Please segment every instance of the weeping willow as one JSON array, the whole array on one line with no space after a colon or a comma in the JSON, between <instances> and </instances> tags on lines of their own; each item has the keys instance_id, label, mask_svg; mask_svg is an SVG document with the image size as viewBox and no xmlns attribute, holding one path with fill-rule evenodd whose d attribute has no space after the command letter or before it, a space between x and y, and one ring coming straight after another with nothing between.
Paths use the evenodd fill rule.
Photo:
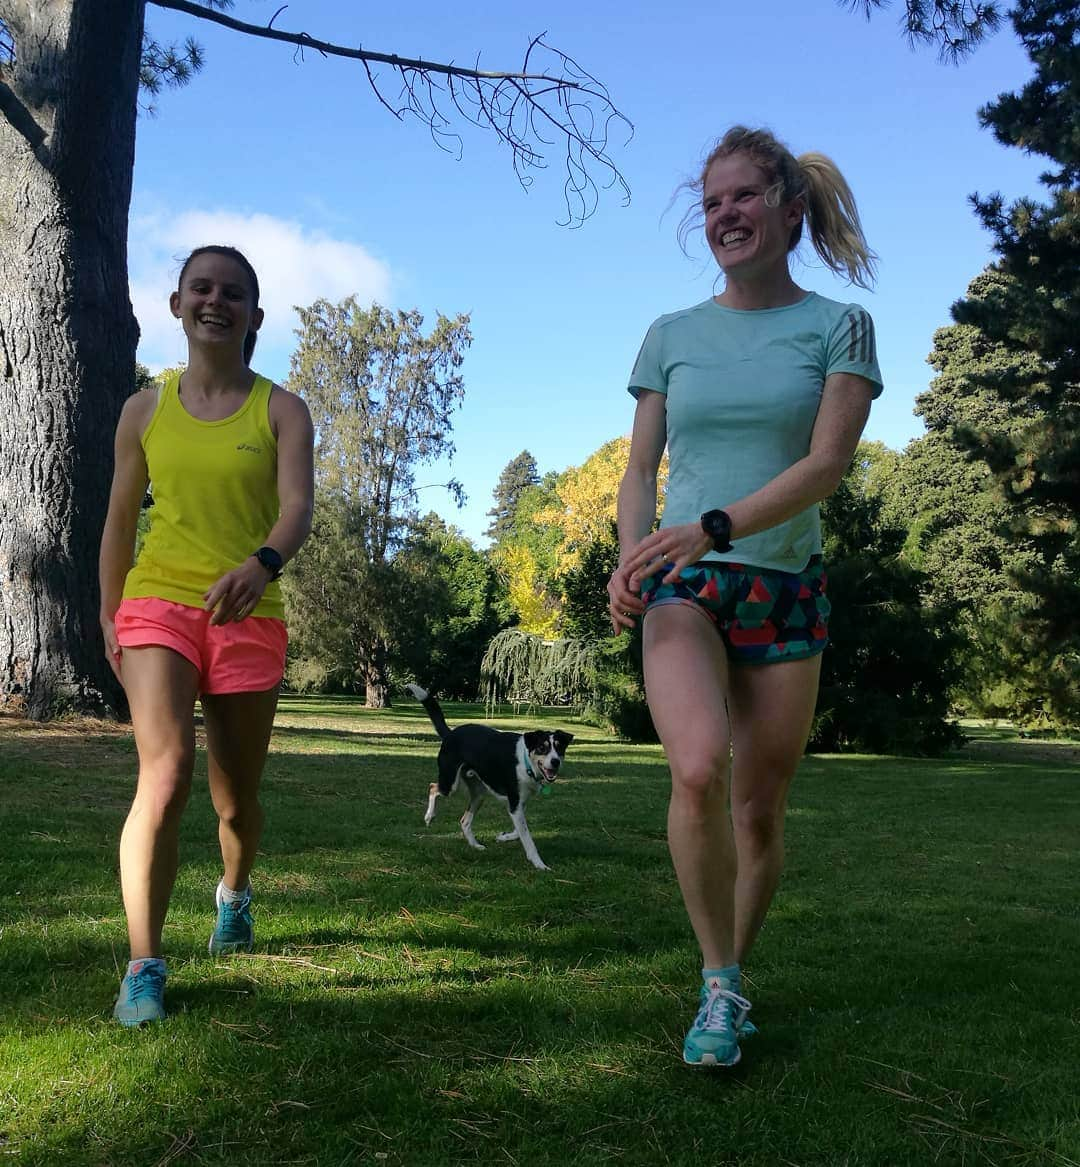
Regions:
<instances>
[{"instance_id":1,"label":"weeping willow","mask_svg":"<svg viewBox=\"0 0 1080 1167\"><path fill-rule=\"evenodd\" d=\"M547 640L517 628L501 631L489 644L481 664L481 679L490 716L497 704L583 706L592 694L596 669L596 645L591 641L566 638Z\"/></svg>"}]
</instances>

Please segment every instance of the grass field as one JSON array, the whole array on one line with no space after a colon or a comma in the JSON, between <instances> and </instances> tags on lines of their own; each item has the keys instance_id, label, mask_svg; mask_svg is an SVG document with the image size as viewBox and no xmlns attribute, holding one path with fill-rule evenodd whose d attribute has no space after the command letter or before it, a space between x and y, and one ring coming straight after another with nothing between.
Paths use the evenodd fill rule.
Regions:
<instances>
[{"instance_id":1,"label":"grass field","mask_svg":"<svg viewBox=\"0 0 1080 1167\"><path fill-rule=\"evenodd\" d=\"M133 786L135 757L129 732L105 725L0 724L0 1162L46 1165L164 1164L680 1164L760 1167L1080 1164L1079 752L1075 744L1020 741L1006 731L981 730L966 749L943 760L837 756L807 758L792 793L786 878L746 974L759 1033L733 1073L693 1071L681 1065L681 1039L696 997L697 958L671 872L664 837L667 775L659 747L625 746L576 723L564 781L530 806L530 825L551 874L534 871L515 842L472 852L457 831L460 794L429 829L421 821L437 743L418 705L368 714L347 699L284 699L264 785L268 823L256 878L256 952L221 960L206 955L218 869L214 823L204 781L198 781L183 827L181 870L166 931L169 1021L131 1032L111 1022L111 1006L126 956L115 847ZM481 842L504 829L504 812L488 802L476 819ZM450 722L482 716L482 709L447 705ZM550 713L499 724L563 721Z\"/></svg>"}]
</instances>

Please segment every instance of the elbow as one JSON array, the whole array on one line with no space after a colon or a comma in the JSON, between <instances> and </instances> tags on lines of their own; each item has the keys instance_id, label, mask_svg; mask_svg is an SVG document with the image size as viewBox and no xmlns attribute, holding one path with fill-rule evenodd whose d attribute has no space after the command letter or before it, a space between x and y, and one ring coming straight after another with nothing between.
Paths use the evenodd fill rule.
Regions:
<instances>
[{"instance_id":1,"label":"elbow","mask_svg":"<svg viewBox=\"0 0 1080 1167\"><path fill-rule=\"evenodd\" d=\"M851 456L845 454L823 457L817 468L817 501L822 501L832 495L838 487L851 464Z\"/></svg>"},{"instance_id":2,"label":"elbow","mask_svg":"<svg viewBox=\"0 0 1080 1167\"><path fill-rule=\"evenodd\" d=\"M657 489L658 479L657 469L647 466L635 465L631 463L626 469L621 486L622 490L632 490L636 492L644 492L655 493Z\"/></svg>"}]
</instances>

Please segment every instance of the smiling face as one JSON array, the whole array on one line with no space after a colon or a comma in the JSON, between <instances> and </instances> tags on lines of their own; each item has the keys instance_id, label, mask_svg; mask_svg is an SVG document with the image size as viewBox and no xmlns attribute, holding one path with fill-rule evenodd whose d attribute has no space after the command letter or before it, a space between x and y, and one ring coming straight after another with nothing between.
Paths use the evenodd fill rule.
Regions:
<instances>
[{"instance_id":1,"label":"smiling face","mask_svg":"<svg viewBox=\"0 0 1080 1167\"><path fill-rule=\"evenodd\" d=\"M573 739L573 734L558 730L553 732L543 731L530 731L524 734L525 744L533 770L540 782L545 785L555 781L558 776L566 751Z\"/></svg>"},{"instance_id":2,"label":"smiling face","mask_svg":"<svg viewBox=\"0 0 1080 1167\"><path fill-rule=\"evenodd\" d=\"M248 274L242 264L231 257L211 252L194 255L183 271L179 289L170 296L170 307L173 315L181 321L190 344L201 345L233 345L241 352L249 332L257 331L262 322L264 312L255 304L255 292Z\"/></svg>"},{"instance_id":3,"label":"smiling face","mask_svg":"<svg viewBox=\"0 0 1080 1167\"><path fill-rule=\"evenodd\" d=\"M702 205L705 217L705 235L713 255L725 274L743 277L767 273L781 267L786 271L788 251L793 229L802 220L803 206L800 197L773 207L767 203L776 197L775 185L763 169L742 152L715 159L709 168L702 187Z\"/></svg>"}]
</instances>

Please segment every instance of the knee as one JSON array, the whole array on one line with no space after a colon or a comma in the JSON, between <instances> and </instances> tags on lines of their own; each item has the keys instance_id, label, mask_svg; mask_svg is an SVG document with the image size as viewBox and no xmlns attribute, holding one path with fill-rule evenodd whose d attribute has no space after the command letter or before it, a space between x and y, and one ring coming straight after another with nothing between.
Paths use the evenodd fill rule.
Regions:
<instances>
[{"instance_id":1,"label":"knee","mask_svg":"<svg viewBox=\"0 0 1080 1167\"><path fill-rule=\"evenodd\" d=\"M740 844L752 853L765 853L783 845L783 823L784 809L771 804L751 801L734 807L732 813L734 831Z\"/></svg>"},{"instance_id":2,"label":"knee","mask_svg":"<svg viewBox=\"0 0 1080 1167\"><path fill-rule=\"evenodd\" d=\"M726 796L728 777L728 768L724 759L719 757L697 759L672 765L672 795L688 808L704 814L711 810L718 802L722 803Z\"/></svg>"},{"instance_id":3,"label":"knee","mask_svg":"<svg viewBox=\"0 0 1080 1167\"><path fill-rule=\"evenodd\" d=\"M188 755L182 753L157 759L152 763L141 767L136 801L156 819L165 821L179 817L186 806L191 791L193 759Z\"/></svg>"},{"instance_id":4,"label":"knee","mask_svg":"<svg viewBox=\"0 0 1080 1167\"><path fill-rule=\"evenodd\" d=\"M262 810L257 794L253 794L248 798L241 798L234 795L219 796L214 799L215 810L221 824L232 829L241 829L261 820Z\"/></svg>"}]
</instances>

